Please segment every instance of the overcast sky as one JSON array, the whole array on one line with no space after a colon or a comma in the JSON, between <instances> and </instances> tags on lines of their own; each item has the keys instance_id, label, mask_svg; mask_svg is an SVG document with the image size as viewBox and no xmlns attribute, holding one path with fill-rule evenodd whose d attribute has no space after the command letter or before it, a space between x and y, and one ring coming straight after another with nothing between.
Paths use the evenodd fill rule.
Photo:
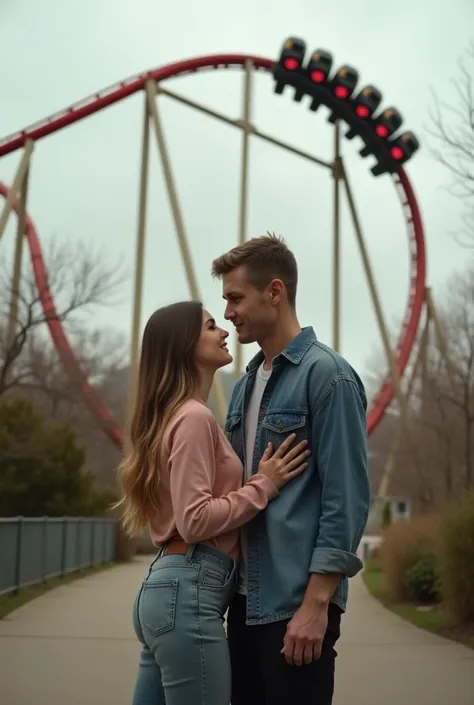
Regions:
<instances>
[{"instance_id":1,"label":"overcast sky","mask_svg":"<svg viewBox=\"0 0 474 705\"><path fill-rule=\"evenodd\" d=\"M333 52L336 64L350 63L359 69L362 82L380 86L387 104L395 104L405 117L405 126L423 137L432 86L449 100L453 93L449 83L474 27L473 0L453 0L435 10L435 5L404 0L391 4L375 0L316 3L305 0L241 0L238 4L212 0L170 2L115 0L0 0L0 56L2 65L0 132L3 136L130 75L186 57L223 52L245 52L276 59L283 39L292 34L307 39L308 49L325 48ZM29 209L45 245L51 237L97 242L133 269L143 97L141 93L37 144L33 160ZM319 337L331 344L331 181L328 172L253 138L251 145L248 237L270 230L284 235L300 262L298 309L302 325L313 325ZM204 304L223 322L220 286L209 275L211 260L237 242L241 132L163 98L166 133ZM389 177L373 178L365 161L357 157L357 144L344 141L344 149L388 323L398 322L404 310L408 285L408 248L399 203ZM438 293L451 272L461 266L467 254L455 244L451 233L460 223L461 204L445 192L449 176L431 159L425 145L406 168L418 196L426 228L430 283ZM143 322L157 306L189 296L156 150L153 142ZM366 361L380 340L352 228L344 207L343 232L342 352L365 375ZM253 119L258 128L330 160L334 137L322 111L313 114L287 96L275 96L269 75L255 77ZM235 117L240 116L242 74L223 71L172 80L167 86ZM131 278L123 283L123 304L113 311L113 323L128 332L131 315ZM21 154L17 153L0 160L0 180L10 182ZM254 345L246 347L247 360L255 351ZM96 324L109 314L97 312Z\"/></svg>"}]
</instances>

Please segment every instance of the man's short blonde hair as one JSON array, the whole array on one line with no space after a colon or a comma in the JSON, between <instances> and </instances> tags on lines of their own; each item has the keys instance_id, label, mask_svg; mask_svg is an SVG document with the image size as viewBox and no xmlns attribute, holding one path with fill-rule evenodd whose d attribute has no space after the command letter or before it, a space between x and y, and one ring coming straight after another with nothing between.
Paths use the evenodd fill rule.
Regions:
<instances>
[{"instance_id":1,"label":"man's short blonde hair","mask_svg":"<svg viewBox=\"0 0 474 705\"><path fill-rule=\"evenodd\" d=\"M286 244L283 238L268 232L266 235L250 239L241 245L237 246L214 260L212 264L212 275L217 278L221 278L238 267L244 266L249 280L258 290L262 290L274 279L280 279L286 287L289 304L295 308L298 274L297 265L295 257Z\"/></svg>"}]
</instances>

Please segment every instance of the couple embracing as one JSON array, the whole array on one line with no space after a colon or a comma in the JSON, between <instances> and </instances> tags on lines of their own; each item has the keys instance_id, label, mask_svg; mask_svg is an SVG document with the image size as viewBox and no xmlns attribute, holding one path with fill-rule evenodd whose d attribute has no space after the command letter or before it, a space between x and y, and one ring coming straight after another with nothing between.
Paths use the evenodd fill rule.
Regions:
<instances>
[{"instance_id":1,"label":"couple embracing","mask_svg":"<svg viewBox=\"0 0 474 705\"><path fill-rule=\"evenodd\" d=\"M234 325L241 344L257 342L260 349L233 389L224 432L206 404L216 371L233 361L226 344L228 334L198 302L182 302L154 311L143 334L137 397L131 428L131 451L120 466L125 526L132 536L148 526L153 542L160 548L136 596L133 612L134 628L142 647L133 705L332 705L336 654L335 647L347 601L348 580L363 567L356 553L367 520L370 498L367 468L366 423L366 396L362 381L345 359L319 341L311 327L301 327L296 314L297 262L283 240L271 234L250 240L213 261L212 274L222 280L226 319ZM227 611L227 635L223 621Z\"/></svg>"}]
</instances>

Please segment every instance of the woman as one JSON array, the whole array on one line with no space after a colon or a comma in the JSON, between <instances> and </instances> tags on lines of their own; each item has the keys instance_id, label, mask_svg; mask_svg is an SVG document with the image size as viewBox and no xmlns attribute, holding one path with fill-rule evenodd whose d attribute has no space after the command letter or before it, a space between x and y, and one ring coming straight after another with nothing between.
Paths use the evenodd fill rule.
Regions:
<instances>
[{"instance_id":1,"label":"woman","mask_svg":"<svg viewBox=\"0 0 474 705\"><path fill-rule=\"evenodd\" d=\"M227 332L217 327L215 321L198 302L184 302L158 309L149 319L143 335L137 397L131 427L131 449L120 468L124 497L124 523L129 535L135 535L148 525L152 540L160 549L136 598L134 608L134 627L142 648L133 704L141 705L230 705L230 667L223 617L236 588L236 565L239 555L239 528L263 510L284 485L307 468L305 441L290 450L293 433L273 455L271 446L266 449L256 474L242 487L243 467L206 404L216 370L233 361L226 344Z\"/></svg>"}]
</instances>

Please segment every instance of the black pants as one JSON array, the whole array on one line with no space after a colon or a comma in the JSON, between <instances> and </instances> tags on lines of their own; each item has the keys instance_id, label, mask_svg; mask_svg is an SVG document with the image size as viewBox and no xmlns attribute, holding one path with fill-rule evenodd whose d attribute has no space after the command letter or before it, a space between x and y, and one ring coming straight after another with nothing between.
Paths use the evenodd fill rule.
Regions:
<instances>
[{"instance_id":1,"label":"black pants","mask_svg":"<svg viewBox=\"0 0 474 705\"><path fill-rule=\"evenodd\" d=\"M320 658L310 664L300 666L288 665L280 652L283 646L283 640L289 620L249 626L245 625L246 611L246 597L237 594L229 610L227 631L232 670L232 705L287 705L291 703L298 705L331 705L333 697L336 652L334 646L340 635L341 610L335 604L330 604L328 612L328 628L324 641Z\"/></svg>"}]
</instances>

